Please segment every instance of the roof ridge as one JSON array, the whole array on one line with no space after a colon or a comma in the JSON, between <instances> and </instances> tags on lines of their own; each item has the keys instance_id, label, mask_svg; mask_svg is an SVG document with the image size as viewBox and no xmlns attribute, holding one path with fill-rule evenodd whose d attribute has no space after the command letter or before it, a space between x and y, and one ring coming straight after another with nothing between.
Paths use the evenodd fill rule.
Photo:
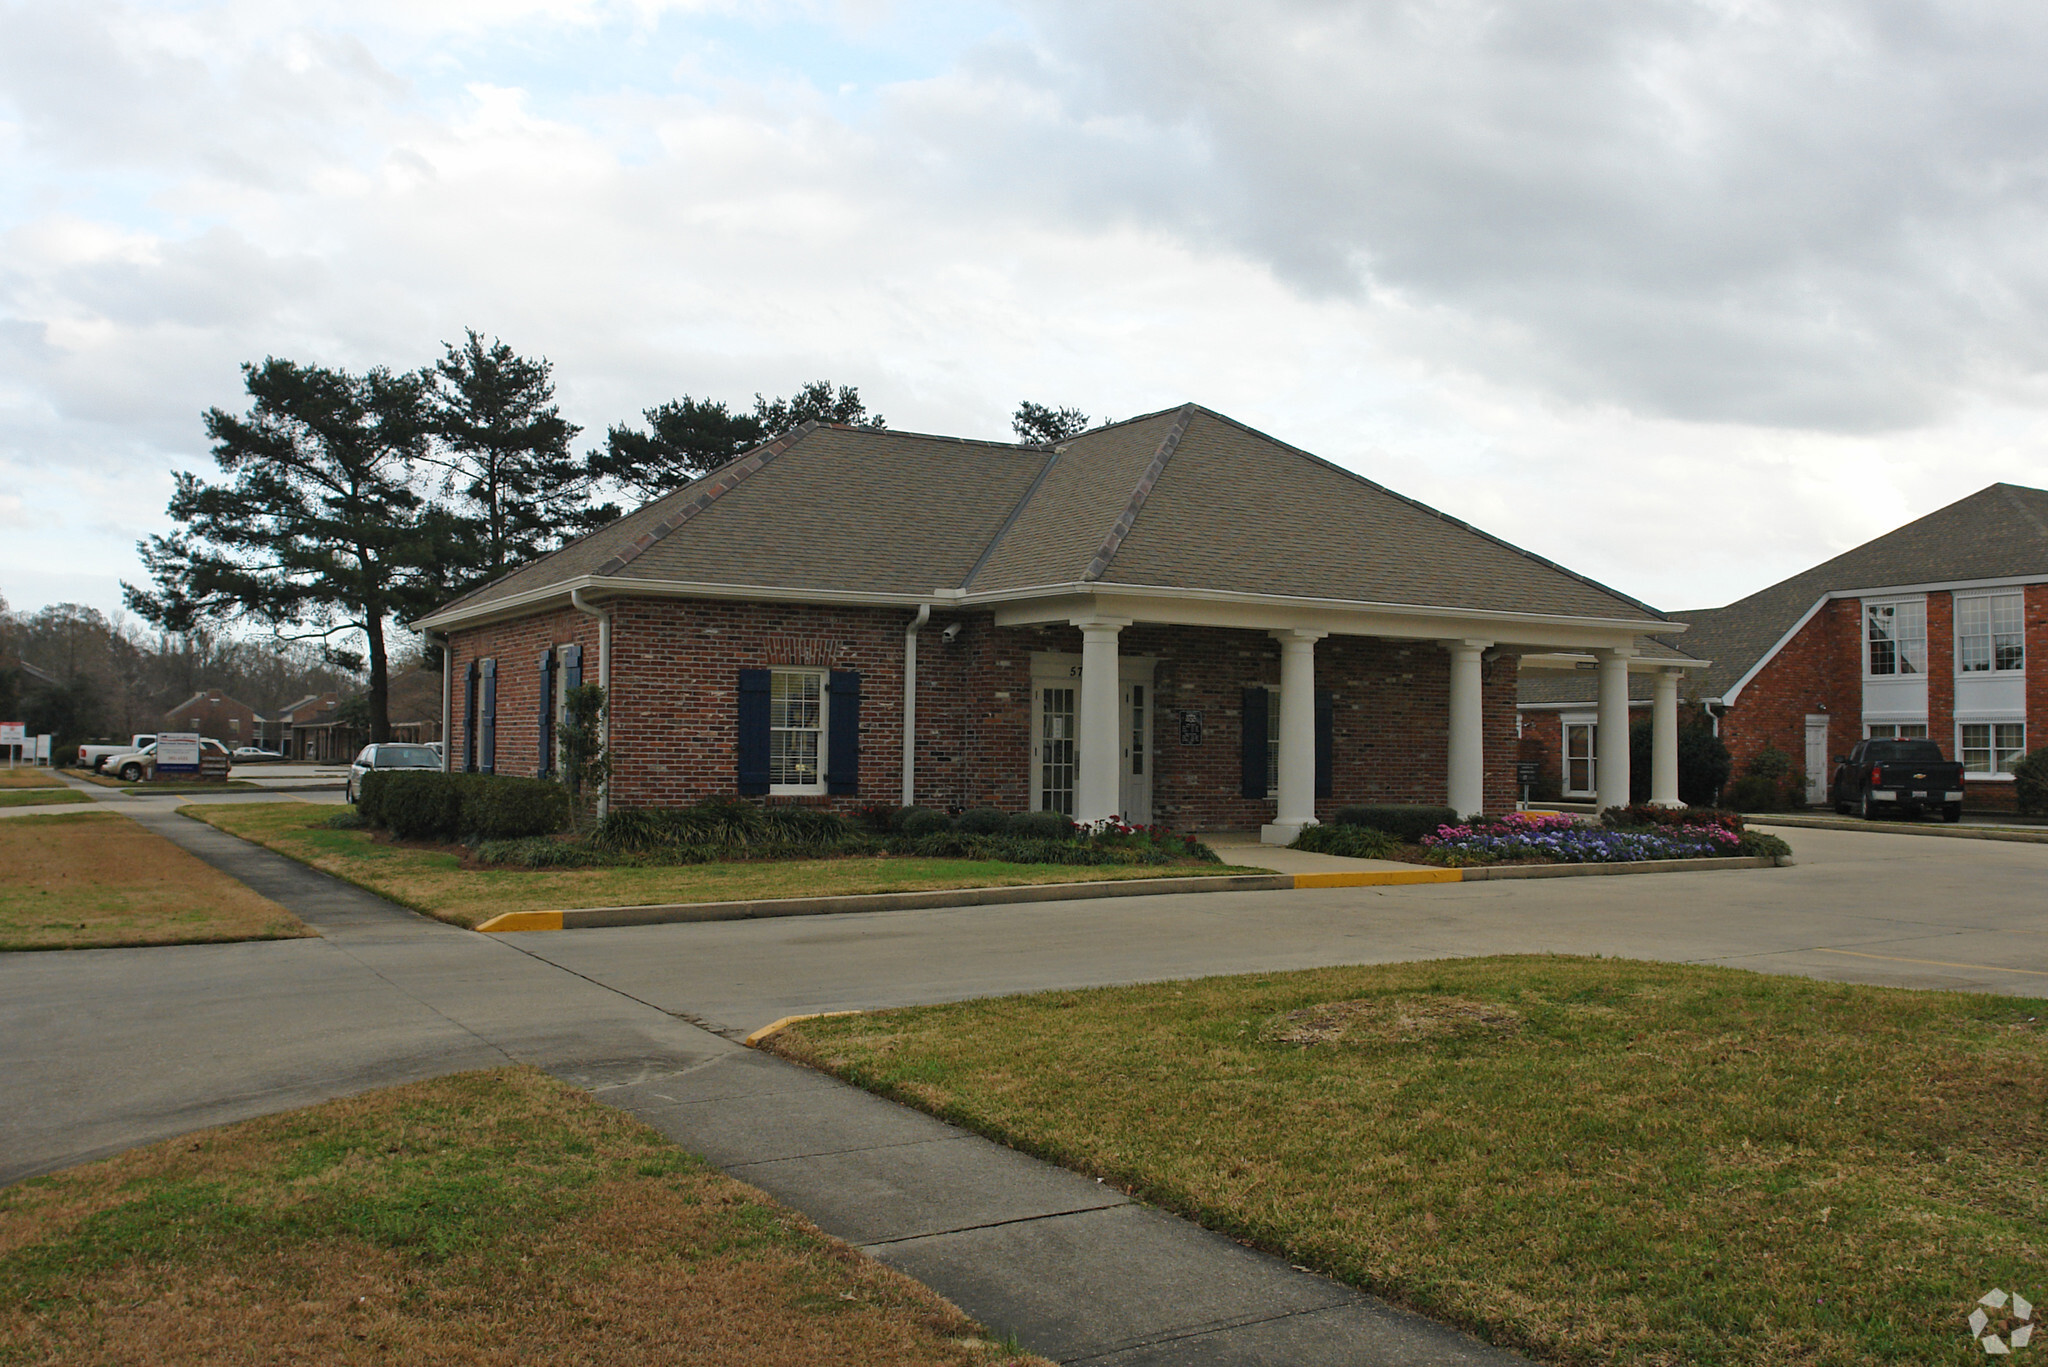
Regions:
<instances>
[{"instance_id":1,"label":"roof ridge","mask_svg":"<svg viewBox=\"0 0 2048 1367\"><path fill-rule=\"evenodd\" d=\"M720 467L692 486L699 491L684 502L678 510L655 524L653 528L634 538L591 573L600 577L614 574L724 496L728 492L820 426L816 420L808 420L795 429L760 446L740 458Z\"/></svg>"},{"instance_id":2,"label":"roof ridge","mask_svg":"<svg viewBox=\"0 0 2048 1367\"><path fill-rule=\"evenodd\" d=\"M2016 486L2003 482L1998 482L1994 486L2020 515L2029 522L2043 539L2048 539L2048 527L2025 503L2018 495L2017 490L2023 486Z\"/></svg>"},{"instance_id":3,"label":"roof ridge","mask_svg":"<svg viewBox=\"0 0 2048 1367\"><path fill-rule=\"evenodd\" d=\"M1284 441L1234 418L1199 405L1190 404L1210 417L1271 443L1304 459L1326 467L1439 520L1493 543L1525 559L1600 591L1662 620L1671 620L1669 614L1627 594L1393 489L1355 471Z\"/></svg>"},{"instance_id":4,"label":"roof ridge","mask_svg":"<svg viewBox=\"0 0 2048 1367\"><path fill-rule=\"evenodd\" d=\"M966 591L994 554L1035 497L1064 451L1064 445L1053 445L1044 465L1016 503L959 585L961 591Z\"/></svg>"},{"instance_id":5,"label":"roof ridge","mask_svg":"<svg viewBox=\"0 0 2048 1367\"><path fill-rule=\"evenodd\" d=\"M1181 406L1179 417L1159 445L1128 499L1125 507L1080 577L1080 582L1097 581L1110 565L1157 481L1195 416L1197 405L1188 403Z\"/></svg>"}]
</instances>

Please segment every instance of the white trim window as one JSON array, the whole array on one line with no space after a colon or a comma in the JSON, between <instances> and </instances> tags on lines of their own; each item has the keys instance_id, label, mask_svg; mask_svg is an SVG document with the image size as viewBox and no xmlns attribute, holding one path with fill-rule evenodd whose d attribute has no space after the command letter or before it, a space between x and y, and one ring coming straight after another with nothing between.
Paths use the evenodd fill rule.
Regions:
<instances>
[{"instance_id":1,"label":"white trim window","mask_svg":"<svg viewBox=\"0 0 2048 1367\"><path fill-rule=\"evenodd\" d=\"M1067 683L1042 683L1037 686L1037 703L1035 720L1038 780L1033 789L1034 810L1059 812L1070 817L1074 814L1077 776L1077 688Z\"/></svg>"},{"instance_id":2,"label":"white trim window","mask_svg":"<svg viewBox=\"0 0 2048 1367\"><path fill-rule=\"evenodd\" d=\"M2025 664L2022 597L2021 593L1956 598L1957 648L1957 669L1959 673L2023 671Z\"/></svg>"},{"instance_id":3,"label":"white trim window","mask_svg":"<svg viewBox=\"0 0 2048 1367\"><path fill-rule=\"evenodd\" d=\"M2025 724L2021 722L1995 722L1991 723L1962 723L1959 727L1959 748L1966 777L2010 777L2013 763L2025 754Z\"/></svg>"},{"instance_id":4,"label":"white trim window","mask_svg":"<svg viewBox=\"0 0 2048 1367\"><path fill-rule=\"evenodd\" d=\"M1904 675L1924 675L1926 670L1926 607L1924 599L1865 602L1865 650L1866 676L1885 677Z\"/></svg>"},{"instance_id":5,"label":"white trim window","mask_svg":"<svg viewBox=\"0 0 2048 1367\"><path fill-rule=\"evenodd\" d=\"M1892 723L1865 723L1865 738L1876 740L1911 739L1925 739L1929 736L1927 724Z\"/></svg>"},{"instance_id":6,"label":"white trim window","mask_svg":"<svg viewBox=\"0 0 2048 1367\"><path fill-rule=\"evenodd\" d=\"M1590 796L1596 792L1597 740L1597 724L1591 720L1579 721L1564 721L1563 726L1563 793L1572 796Z\"/></svg>"},{"instance_id":7,"label":"white trim window","mask_svg":"<svg viewBox=\"0 0 2048 1367\"><path fill-rule=\"evenodd\" d=\"M825 787L822 759L826 752L825 670L775 670L771 674L769 709L769 793L799 795L824 793Z\"/></svg>"}]
</instances>

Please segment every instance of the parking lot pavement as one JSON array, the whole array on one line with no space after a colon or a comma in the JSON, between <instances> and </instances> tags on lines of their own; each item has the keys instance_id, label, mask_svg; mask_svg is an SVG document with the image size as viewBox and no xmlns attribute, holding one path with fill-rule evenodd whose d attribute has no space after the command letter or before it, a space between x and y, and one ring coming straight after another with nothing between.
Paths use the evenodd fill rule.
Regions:
<instances>
[{"instance_id":1,"label":"parking lot pavement","mask_svg":"<svg viewBox=\"0 0 2048 1367\"><path fill-rule=\"evenodd\" d=\"M1789 868L1399 887L1204 894L528 934L511 937L519 948L640 998L741 1035L786 1015L1212 974L1507 953L1566 953L1705 963L1876 984L2048 997L2048 846L1933 840L1861 832L1787 830L1797 861Z\"/></svg>"}]
</instances>

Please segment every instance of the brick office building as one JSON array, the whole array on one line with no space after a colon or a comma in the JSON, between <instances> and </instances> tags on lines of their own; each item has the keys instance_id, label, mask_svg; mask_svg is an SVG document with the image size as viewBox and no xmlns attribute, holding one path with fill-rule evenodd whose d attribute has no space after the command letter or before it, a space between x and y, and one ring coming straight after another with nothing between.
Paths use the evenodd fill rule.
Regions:
<instances>
[{"instance_id":1,"label":"brick office building","mask_svg":"<svg viewBox=\"0 0 2048 1367\"><path fill-rule=\"evenodd\" d=\"M202 690L162 714L160 729L170 732L195 732L220 742L230 750L258 743L264 720L249 706L216 690Z\"/></svg>"},{"instance_id":2,"label":"brick office building","mask_svg":"<svg viewBox=\"0 0 2048 1367\"><path fill-rule=\"evenodd\" d=\"M1706 660L1691 685L1740 767L1768 744L1803 764L1809 801L1822 802L1833 760L1865 737L1929 737L1965 765L1967 806L2008 809L2012 804L2010 763L2040 741L2048 711L2048 491L1999 483L1724 608L1670 613L1691 628L1681 640L1686 652ZM1573 796L1573 765L1598 739L1588 687L1570 677L1525 677L1520 695L1524 734L1541 740L1547 764Z\"/></svg>"},{"instance_id":3,"label":"brick office building","mask_svg":"<svg viewBox=\"0 0 2048 1367\"><path fill-rule=\"evenodd\" d=\"M447 639L450 767L532 775L551 772L566 691L588 678L608 685L612 805L668 805L729 794L854 806L877 802L1061 810L1084 820L1116 815L1199 830L1260 828L1279 841L1336 805L1372 801L1444 801L1466 812L1512 805L1518 660L1599 658L1611 700L1621 697L1638 637L1674 628L1650 608L1219 415L1191 405L1090 431L1051 449L810 423L611 525L437 610L416 624ZM1658 764L1675 777L1675 747Z\"/></svg>"}]
</instances>

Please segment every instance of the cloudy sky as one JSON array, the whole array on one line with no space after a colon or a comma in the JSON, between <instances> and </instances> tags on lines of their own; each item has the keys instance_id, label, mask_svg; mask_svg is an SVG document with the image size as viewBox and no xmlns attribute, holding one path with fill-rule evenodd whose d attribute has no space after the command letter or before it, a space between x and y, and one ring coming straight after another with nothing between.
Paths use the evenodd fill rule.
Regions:
<instances>
[{"instance_id":1,"label":"cloudy sky","mask_svg":"<svg viewBox=\"0 0 2048 1367\"><path fill-rule=\"evenodd\" d=\"M139 537L163 529L172 468L210 469L201 410L245 407L237 365L267 355L345 367L424 365L468 325L555 362L564 408L587 435L683 392L742 400L820 377L855 384L894 427L1001 438L1021 397L1117 418L1196 399L1666 608L1723 603L1995 480L2048 484L2048 5L1963 0L1434 0L758 0L229 0L219 3L0 0L0 592L17 610L69 599L114 609Z\"/></svg>"}]
</instances>

